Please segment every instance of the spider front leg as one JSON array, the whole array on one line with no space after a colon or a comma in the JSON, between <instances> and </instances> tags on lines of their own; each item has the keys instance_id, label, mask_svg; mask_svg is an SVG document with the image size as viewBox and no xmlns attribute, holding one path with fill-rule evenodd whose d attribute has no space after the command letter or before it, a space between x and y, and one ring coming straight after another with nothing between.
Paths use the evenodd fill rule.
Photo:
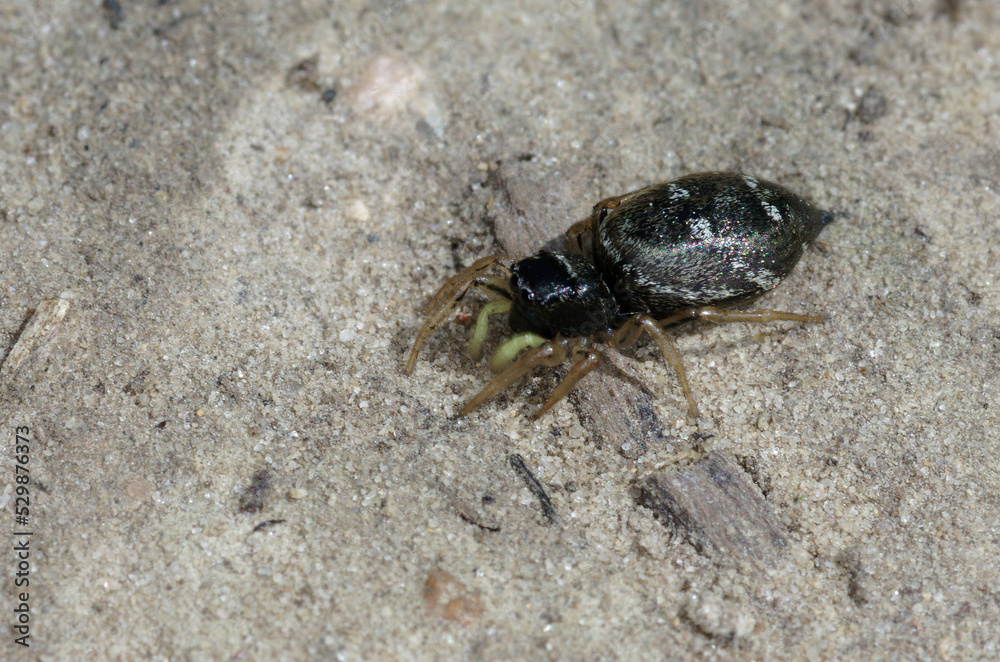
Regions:
<instances>
[{"instance_id":1,"label":"spider front leg","mask_svg":"<svg viewBox=\"0 0 1000 662\"><path fill-rule=\"evenodd\" d=\"M474 287L490 292L498 290L510 292L505 279L499 276L490 276L483 273L494 267L502 271L505 276L509 276L507 268L499 264L502 256L494 255L481 258L455 276L446 281L424 308L428 316L417 335L405 366L407 374L412 373L420 350L427 337L444 321L470 287Z\"/></svg>"},{"instance_id":2,"label":"spider front leg","mask_svg":"<svg viewBox=\"0 0 1000 662\"><path fill-rule=\"evenodd\" d=\"M481 274L486 271L502 258L498 254L477 259L474 263L446 281L425 306L424 313L430 315L447 301L454 301L459 299L472 282Z\"/></svg>"},{"instance_id":3,"label":"spider front leg","mask_svg":"<svg viewBox=\"0 0 1000 662\"><path fill-rule=\"evenodd\" d=\"M532 347L499 373L473 398L459 411L459 416L464 416L474 410L487 400L502 391L539 365L557 366L565 360L570 341L566 339L548 340L542 336L531 333L523 333L510 338L497 351L497 356L510 354L508 347Z\"/></svg>"}]
</instances>

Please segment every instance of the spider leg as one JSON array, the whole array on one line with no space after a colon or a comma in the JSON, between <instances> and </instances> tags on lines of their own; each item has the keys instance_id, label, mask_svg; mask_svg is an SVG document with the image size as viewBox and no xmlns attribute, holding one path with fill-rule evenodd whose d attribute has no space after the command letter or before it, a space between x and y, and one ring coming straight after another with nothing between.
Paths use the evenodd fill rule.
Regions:
<instances>
[{"instance_id":1,"label":"spider leg","mask_svg":"<svg viewBox=\"0 0 1000 662\"><path fill-rule=\"evenodd\" d=\"M443 301L458 299L475 279L483 272L502 259L500 255L493 255L480 258L471 265L446 281L425 306L424 313L429 315L437 308L441 306Z\"/></svg>"},{"instance_id":2,"label":"spider leg","mask_svg":"<svg viewBox=\"0 0 1000 662\"><path fill-rule=\"evenodd\" d=\"M416 337L405 367L407 374L412 373L421 347L427 338L447 317L471 285L495 295L497 289L506 290L507 286L504 280L496 276L482 276L483 272L495 266L502 257L498 255L481 258L445 283L431 299L425 308L425 312L428 316ZM506 270L503 266L499 265L501 269Z\"/></svg>"},{"instance_id":3,"label":"spider leg","mask_svg":"<svg viewBox=\"0 0 1000 662\"><path fill-rule=\"evenodd\" d=\"M688 415L696 419L699 415L698 406L689 385L681 356L675 345L663 331L663 328L685 320L698 319L719 323L739 322L758 323L781 321L818 322L826 318L821 315L807 315L764 309L753 311L725 310L713 307L694 307L677 311L672 315L657 321L647 315L634 315L612 335L612 345L625 347L635 342L644 332L649 334L657 343L663 356L674 369L688 403Z\"/></svg>"},{"instance_id":4,"label":"spider leg","mask_svg":"<svg viewBox=\"0 0 1000 662\"><path fill-rule=\"evenodd\" d=\"M430 315L422 326L416 337L405 367L406 374L412 374L419 351L427 337L435 330L454 308L457 304L457 300L450 300L447 304L440 307L435 310L434 314Z\"/></svg>"},{"instance_id":5,"label":"spider leg","mask_svg":"<svg viewBox=\"0 0 1000 662\"><path fill-rule=\"evenodd\" d=\"M611 345L618 347L625 347L636 341L644 332L651 336L658 345L662 355L675 371L679 383L688 403L688 415L692 418L696 418L700 415L697 403L690 388L681 356L676 346L664 332L660 325L663 322L658 322L648 315L636 314L612 334Z\"/></svg>"},{"instance_id":6,"label":"spider leg","mask_svg":"<svg viewBox=\"0 0 1000 662\"><path fill-rule=\"evenodd\" d=\"M579 381L599 365L602 355L596 350L583 350L574 353L581 356L572 366L566 377L561 380L540 409L534 413L533 418L538 419L573 389Z\"/></svg>"},{"instance_id":7,"label":"spider leg","mask_svg":"<svg viewBox=\"0 0 1000 662\"><path fill-rule=\"evenodd\" d=\"M594 214L599 218L601 218L608 213L607 212L620 206L621 202L632 195L633 192L622 195L609 197L601 200L594 205L593 210Z\"/></svg>"},{"instance_id":8,"label":"spider leg","mask_svg":"<svg viewBox=\"0 0 1000 662\"><path fill-rule=\"evenodd\" d=\"M668 317L657 321L662 328L688 319L699 319L717 323L743 322L750 323L763 323L777 321L819 322L826 319L826 315L807 315L767 309L762 309L750 311L720 309L715 307L694 307L681 310Z\"/></svg>"},{"instance_id":9,"label":"spider leg","mask_svg":"<svg viewBox=\"0 0 1000 662\"><path fill-rule=\"evenodd\" d=\"M582 256L589 258L593 252L593 236L594 214L582 221L576 222L568 228L565 234L565 240L568 248L572 251Z\"/></svg>"},{"instance_id":10,"label":"spider leg","mask_svg":"<svg viewBox=\"0 0 1000 662\"><path fill-rule=\"evenodd\" d=\"M488 399L500 392L515 382L532 369L540 365L554 366L564 362L566 355L566 340L559 341L547 341L525 353L492 379L476 396L466 403L460 412L459 416L466 415L475 409Z\"/></svg>"}]
</instances>

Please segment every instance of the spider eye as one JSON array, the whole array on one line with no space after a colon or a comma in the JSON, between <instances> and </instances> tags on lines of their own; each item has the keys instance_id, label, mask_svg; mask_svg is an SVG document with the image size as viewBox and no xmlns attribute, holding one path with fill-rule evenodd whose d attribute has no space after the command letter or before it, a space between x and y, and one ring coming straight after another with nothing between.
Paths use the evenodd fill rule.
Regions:
<instances>
[{"instance_id":1,"label":"spider eye","mask_svg":"<svg viewBox=\"0 0 1000 662\"><path fill-rule=\"evenodd\" d=\"M534 296L532 293L522 288L519 292L519 299L522 304L527 304L533 300Z\"/></svg>"}]
</instances>

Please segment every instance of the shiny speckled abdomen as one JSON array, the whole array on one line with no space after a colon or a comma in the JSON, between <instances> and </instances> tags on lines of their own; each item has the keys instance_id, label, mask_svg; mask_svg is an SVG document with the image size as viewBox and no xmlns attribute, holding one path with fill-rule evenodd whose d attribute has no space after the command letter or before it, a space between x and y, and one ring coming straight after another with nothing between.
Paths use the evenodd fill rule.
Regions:
<instances>
[{"instance_id":1,"label":"shiny speckled abdomen","mask_svg":"<svg viewBox=\"0 0 1000 662\"><path fill-rule=\"evenodd\" d=\"M594 249L596 265L620 306L621 314L645 313L658 318L682 308L709 305L727 305L750 299L772 289L791 272L807 245L814 240L831 216L782 186L737 173L713 172L696 174L645 188L623 196L597 223Z\"/></svg>"}]
</instances>

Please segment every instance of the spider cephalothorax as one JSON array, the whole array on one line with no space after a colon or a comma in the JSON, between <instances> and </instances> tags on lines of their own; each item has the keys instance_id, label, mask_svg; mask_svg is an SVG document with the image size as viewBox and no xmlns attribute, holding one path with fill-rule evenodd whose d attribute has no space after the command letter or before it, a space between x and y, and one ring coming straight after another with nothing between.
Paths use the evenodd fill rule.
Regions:
<instances>
[{"instance_id":1,"label":"spider cephalothorax","mask_svg":"<svg viewBox=\"0 0 1000 662\"><path fill-rule=\"evenodd\" d=\"M514 332L532 332L549 337L560 335L568 337L597 335L611 331L618 321L619 307L610 290L593 263L575 253L543 251L515 263L510 267L509 287L513 298L508 323Z\"/></svg>"}]
</instances>

